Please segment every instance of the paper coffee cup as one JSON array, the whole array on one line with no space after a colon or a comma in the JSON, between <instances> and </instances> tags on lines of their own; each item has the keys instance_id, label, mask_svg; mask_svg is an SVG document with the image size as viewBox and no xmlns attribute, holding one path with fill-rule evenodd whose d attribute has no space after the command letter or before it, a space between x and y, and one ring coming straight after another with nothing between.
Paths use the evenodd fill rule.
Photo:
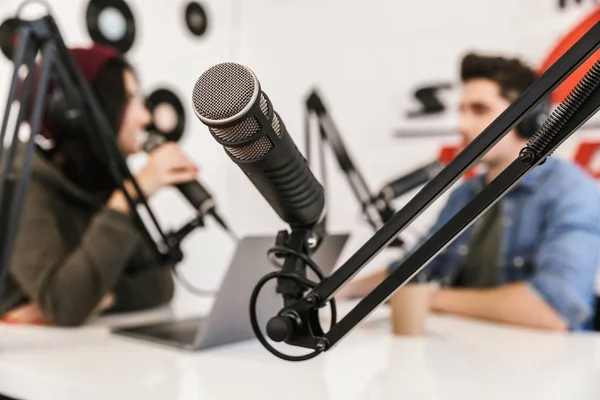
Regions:
<instances>
[{"instance_id":1,"label":"paper coffee cup","mask_svg":"<svg viewBox=\"0 0 600 400\"><path fill-rule=\"evenodd\" d=\"M408 283L393 294L390 300L391 310L391 324L393 335L412 336L419 336L423 335L429 310L429 306L430 298L433 287L430 283Z\"/></svg>"}]
</instances>

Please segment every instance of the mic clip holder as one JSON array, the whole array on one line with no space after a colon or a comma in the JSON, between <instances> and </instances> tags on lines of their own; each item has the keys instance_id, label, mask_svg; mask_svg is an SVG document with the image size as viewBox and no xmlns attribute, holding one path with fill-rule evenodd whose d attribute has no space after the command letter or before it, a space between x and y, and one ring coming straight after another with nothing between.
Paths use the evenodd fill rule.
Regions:
<instances>
[{"instance_id":1,"label":"mic clip holder","mask_svg":"<svg viewBox=\"0 0 600 400\"><path fill-rule=\"evenodd\" d=\"M250 318L252 327L256 336L263 345L276 356L291 361L305 360L316 356L320 351L320 345L312 338L322 336L324 332L320 329L318 308L325 307L326 303L317 308L310 295L308 300L310 305L301 309L291 307L296 304L305 297L306 293L316 287L318 283L307 278L307 267L311 269L322 283L326 278L319 266L311 259L311 255L315 253L320 245L324 236L323 221L314 228L292 227L291 232L284 230L278 232L276 239L275 246L267 252L269 259L278 270L264 276L255 286L250 301ZM291 356L281 353L269 344L260 329L257 319L256 312L258 296L265 284L272 280L276 280L276 292L282 295L284 302L284 309L268 321L266 328L267 336L277 342L293 340L296 345L317 350L306 355L300 356ZM335 300L330 301L331 313L331 326L335 325L337 316ZM294 340L293 335L298 332L302 332ZM276 258L284 259L282 263Z\"/></svg>"},{"instance_id":2,"label":"mic clip holder","mask_svg":"<svg viewBox=\"0 0 600 400\"><path fill-rule=\"evenodd\" d=\"M426 265L500 199L530 171L542 163L567 139L600 109L600 59L596 62L579 83L536 132L513 162L466 205L415 250L377 286L324 334L316 316L317 310L333 299L334 294L364 267L374 257L393 241L395 237L412 222L471 168L517 124L583 63L600 48L600 22L590 29L474 140L432 179L341 266L327 278L309 290L301 299L298 294L287 299L285 306L271 322L270 336L274 340L281 340L288 344L316 350L303 359L286 356L281 358L294 361L305 359L332 348L347 334L405 284L411 281Z\"/></svg>"},{"instance_id":3,"label":"mic clip holder","mask_svg":"<svg viewBox=\"0 0 600 400\"><path fill-rule=\"evenodd\" d=\"M197 228L205 226L204 220L202 216L197 216L185 224L179 230L167 232L165 241L162 245L164 245L162 261L163 265L173 266L179 263L183 260L184 256L181 248L181 244L185 238Z\"/></svg>"}]
</instances>

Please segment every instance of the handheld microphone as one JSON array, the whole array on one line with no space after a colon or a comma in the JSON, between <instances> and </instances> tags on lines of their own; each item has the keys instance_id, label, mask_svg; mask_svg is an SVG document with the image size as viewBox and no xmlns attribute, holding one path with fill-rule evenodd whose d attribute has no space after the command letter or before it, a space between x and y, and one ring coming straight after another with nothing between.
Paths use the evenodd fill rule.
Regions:
<instances>
[{"instance_id":1,"label":"handheld microphone","mask_svg":"<svg viewBox=\"0 0 600 400\"><path fill-rule=\"evenodd\" d=\"M388 202L401 196L420 186L425 184L439 173L445 166L439 161L435 161L413 171L389 183L382 188L377 198L383 199Z\"/></svg>"},{"instance_id":2,"label":"handheld microphone","mask_svg":"<svg viewBox=\"0 0 600 400\"><path fill-rule=\"evenodd\" d=\"M283 221L287 223L293 228L312 228L324 218L325 200L324 189L314 176L306 161L289 135L283 122L275 111L267 95L262 91L256 75L247 67L234 63L223 63L214 66L204 72L198 79L193 90L193 108L196 115L208 128L215 140L224 147L226 153L242 170Z\"/></svg>"},{"instance_id":3,"label":"handheld microphone","mask_svg":"<svg viewBox=\"0 0 600 400\"><path fill-rule=\"evenodd\" d=\"M197 179L189 182L174 185L183 195L194 208L197 212L199 217L203 217L207 215L211 215L221 227L227 231L230 231L229 227L216 211L216 206L212 196ZM167 141L167 139L161 135L149 133L148 138L142 147L146 153L150 153L159 147Z\"/></svg>"}]
</instances>

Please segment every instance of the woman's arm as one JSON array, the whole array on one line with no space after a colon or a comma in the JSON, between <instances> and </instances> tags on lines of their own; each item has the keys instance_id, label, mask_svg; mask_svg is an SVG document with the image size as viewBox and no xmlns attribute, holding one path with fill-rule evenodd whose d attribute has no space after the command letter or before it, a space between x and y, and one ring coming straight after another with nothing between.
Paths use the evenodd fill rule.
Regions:
<instances>
[{"instance_id":1,"label":"woman's arm","mask_svg":"<svg viewBox=\"0 0 600 400\"><path fill-rule=\"evenodd\" d=\"M104 296L114 288L139 244L139 233L128 214L106 207L99 212L92 220L84 234L78 247L71 251L67 249L56 217L50 204L50 200L44 188L32 182L24 207L10 269L11 275L34 303L38 305L49 323L65 326L79 326L97 308Z\"/></svg>"},{"instance_id":2,"label":"woman's arm","mask_svg":"<svg viewBox=\"0 0 600 400\"><path fill-rule=\"evenodd\" d=\"M115 304L108 310L111 312L125 312L142 310L167 304L172 298L174 293L174 284L172 274L170 269L165 267L161 268L157 267L133 273L125 274L114 289L114 296Z\"/></svg>"}]
</instances>

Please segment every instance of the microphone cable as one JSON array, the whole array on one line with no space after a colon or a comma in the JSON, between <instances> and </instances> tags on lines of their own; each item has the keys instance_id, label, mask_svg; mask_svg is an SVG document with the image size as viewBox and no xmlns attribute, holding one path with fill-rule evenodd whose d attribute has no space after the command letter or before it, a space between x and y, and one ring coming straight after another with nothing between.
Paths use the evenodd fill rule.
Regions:
<instances>
[{"instance_id":1,"label":"microphone cable","mask_svg":"<svg viewBox=\"0 0 600 400\"><path fill-rule=\"evenodd\" d=\"M174 265L171 269L174 276L184 289L195 296L200 297L214 297L218 292L218 290L212 290L197 288L186 279L178 270Z\"/></svg>"},{"instance_id":2,"label":"microphone cable","mask_svg":"<svg viewBox=\"0 0 600 400\"><path fill-rule=\"evenodd\" d=\"M219 289L213 290L199 288L192 284L189 279L185 278L178 269L174 263L171 267L170 266L173 275L183 288L188 292L198 297L213 297L217 295ZM225 230L228 235L234 242L236 245L239 241L239 239L232 230L228 228Z\"/></svg>"}]
</instances>

